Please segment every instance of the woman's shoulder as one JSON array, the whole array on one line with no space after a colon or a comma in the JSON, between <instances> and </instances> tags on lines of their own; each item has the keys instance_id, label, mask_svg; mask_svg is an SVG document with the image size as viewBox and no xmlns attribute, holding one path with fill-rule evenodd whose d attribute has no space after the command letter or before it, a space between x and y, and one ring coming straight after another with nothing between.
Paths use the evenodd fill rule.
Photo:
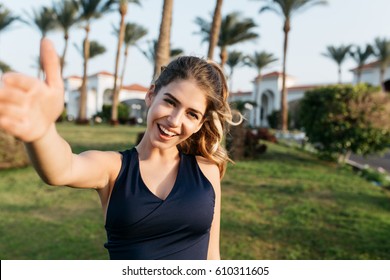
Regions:
<instances>
[{"instance_id":1,"label":"woman's shoulder","mask_svg":"<svg viewBox=\"0 0 390 280\"><path fill-rule=\"evenodd\" d=\"M196 156L196 160L200 169L207 179L210 181L214 188L215 188L220 185L220 172L218 167L216 163L212 162L212 161L201 156Z\"/></svg>"}]
</instances>

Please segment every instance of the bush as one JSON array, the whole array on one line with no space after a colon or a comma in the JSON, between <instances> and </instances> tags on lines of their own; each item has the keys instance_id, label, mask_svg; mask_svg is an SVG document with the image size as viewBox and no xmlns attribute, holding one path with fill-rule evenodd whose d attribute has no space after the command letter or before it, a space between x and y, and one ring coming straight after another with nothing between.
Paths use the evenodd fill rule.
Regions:
<instances>
[{"instance_id":1,"label":"bush","mask_svg":"<svg viewBox=\"0 0 390 280\"><path fill-rule=\"evenodd\" d=\"M300 113L301 123L310 142L322 153L329 157L340 156L344 157L351 152L358 154L365 155L376 152L380 152L390 145L390 100L389 96L382 92L378 92L378 89L364 84L355 86L349 85L341 85L318 88L307 92L301 102Z\"/></svg>"},{"instance_id":2,"label":"bush","mask_svg":"<svg viewBox=\"0 0 390 280\"><path fill-rule=\"evenodd\" d=\"M122 103L119 103L118 106L118 119L119 123L124 124L128 122L129 120L129 110L128 106ZM111 115L112 105L103 105L102 109L103 110L94 116L102 118L103 122L109 122L111 119Z\"/></svg>"},{"instance_id":3,"label":"bush","mask_svg":"<svg viewBox=\"0 0 390 280\"><path fill-rule=\"evenodd\" d=\"M29 160L26 151L22 142L0 130L0 169L5 169L10 168L21 167L25 166L29 164Z\"/></svg>"},{"instance_id":4,"label":"bush","mask_svg":"<svg viewBox=\"0 0 390 280\"><path fill-rule=\"evenodd\" d=\"M279 110L275 111L274 111L270 114L267 117L268 124L270 128L275 129L279 129L281 125L281 111ZM296 128L296 126L294 123L292 115L290 111L288 113L288 130Z\"/></svg>"}]
</instances>

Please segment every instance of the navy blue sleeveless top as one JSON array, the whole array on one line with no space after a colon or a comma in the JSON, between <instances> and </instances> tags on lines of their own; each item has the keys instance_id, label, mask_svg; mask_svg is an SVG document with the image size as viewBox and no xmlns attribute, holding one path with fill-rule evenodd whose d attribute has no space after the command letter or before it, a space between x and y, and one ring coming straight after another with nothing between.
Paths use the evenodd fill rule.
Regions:
<instances>
[{"instance_id":1,"label":"navy blue sleeveless top","mask_svg":"<svg viewBox=\"0 0 390 280\"><path fill-rule=\"evenodd\" d=\"M107 211L106 223L107 241L104 245L108 250L111 259L178 259L182 260L195 259L207 259L210 229L214 214L215 196L214 190L211 184L201 171L194 156L180 153L180 160L177 177L173 187L167 198L163 200L154 195L144 183L141 177L139 167L139 160L137 150L133 149L122 152L122 166L111 195Z\"/></svg>"}]
</instances>

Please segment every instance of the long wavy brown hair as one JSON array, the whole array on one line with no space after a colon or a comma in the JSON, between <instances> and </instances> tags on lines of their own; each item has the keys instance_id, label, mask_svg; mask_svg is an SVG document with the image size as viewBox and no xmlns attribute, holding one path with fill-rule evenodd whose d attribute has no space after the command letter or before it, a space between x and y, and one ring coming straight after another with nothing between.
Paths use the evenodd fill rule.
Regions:
<instances>
[{"instance_id":1,"label":"long wavy brown hair","mask_svg":"<svg viewBox=\"0 0 390 280\"><path fill-rule=\"evenodd\" d=\"M181 151L188 154L199 155L209 160L217 165L222 179L226 169L227 161L231 161L225 148L221 145L222 141L228 130L229 125L234 125L241 122L242 116L237 112L239 122L233 122L233 114L228 102L229 93L225 76L220 66L214 62L191 56L181 56L174 60L165 67L163 67L160 75L154 83L156 95L160 89L174 81L181 80L193 80L206 94L206 112L202 121L203 125L199 131L178 145Z\"/></svg>"}]
</instances>

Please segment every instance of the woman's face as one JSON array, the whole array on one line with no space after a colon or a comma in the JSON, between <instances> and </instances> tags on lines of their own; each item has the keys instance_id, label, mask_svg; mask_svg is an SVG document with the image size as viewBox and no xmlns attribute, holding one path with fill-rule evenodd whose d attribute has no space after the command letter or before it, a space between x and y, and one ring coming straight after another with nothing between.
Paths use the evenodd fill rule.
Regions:
<instances>
[{"instance_id":1,"label":"woman's face","mask_svg":"<svg viewBox=\"0 0 390 280\"><path fill-rule=\"evenodd\" d=\"M188 80L177 80L161 88L159 92L154 94L151 89L147 94L146 99L146 104L149 109L147 117L147 129L149 138L153 146L164 148L174 147L191 136L199 130L203 123L203 119L206 109L206 94L198 87L194 81Z\"/></svg>"}]
</instances>

